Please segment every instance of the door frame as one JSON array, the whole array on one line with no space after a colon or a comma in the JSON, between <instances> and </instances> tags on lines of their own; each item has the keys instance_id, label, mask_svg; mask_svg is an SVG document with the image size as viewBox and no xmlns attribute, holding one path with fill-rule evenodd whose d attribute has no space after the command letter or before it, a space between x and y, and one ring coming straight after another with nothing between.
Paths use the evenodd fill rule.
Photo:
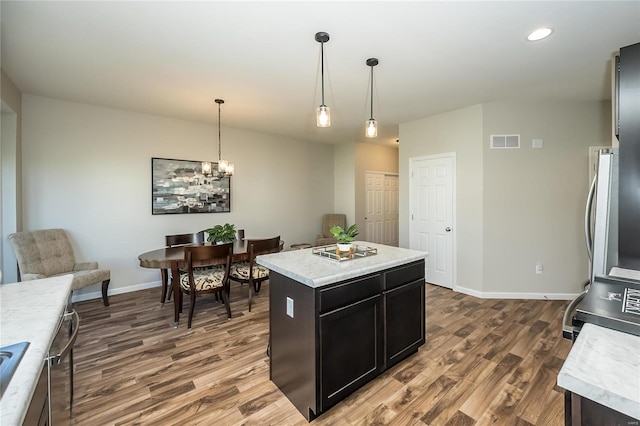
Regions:
<instances>
[{"instance_id":1,"label":"door frame","mask_svg":"<svg viewBox=\"0 0 640 426\"><path fill-rule=\"evenodd\" d=\"M457 209L456 205L457 193L457 165L456 152L444 153L424 156L412 157L409 158L409 210L408 214L409 228L409 247L412 247L412 243L415 236L414 223L412 219L412 214L416 200L413 199L413 187L412 189L413 174L415 170L415 163L419 161L428 160L433 160L443 158L451 158L452 168L452 204L451 208L452 220L452 228L453 232L451 244L452 250L451 256L452 280L452 290L457 291ZM429 257L428 255L425 262L429 262ZM427 277L425 274L425 281Z\"/></svg>"}]
</instances>

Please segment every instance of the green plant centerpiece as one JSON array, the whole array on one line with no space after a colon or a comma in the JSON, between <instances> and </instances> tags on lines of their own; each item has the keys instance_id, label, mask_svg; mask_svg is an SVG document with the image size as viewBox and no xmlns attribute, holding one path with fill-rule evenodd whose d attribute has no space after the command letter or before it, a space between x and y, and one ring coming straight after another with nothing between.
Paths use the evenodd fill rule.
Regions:
<instances>
[{"instance_id":1,"label":"green plant centerpiece","mask_svg":"<svg viewBox=\"0 0 640 426\"><path fill-rule=\"evenodd\" d=\"M221 244L228 243L235 241L236 237L236 232L235 225L227 223L223 225L217 225L212 228L206 229L205 231L208 235L207 241Z\"/></svg>"},{"instance_id":2,"label":"green plant centerpiece","mask_svg":"<svg viewBox=\"0 0 640 426\"><path fill-rule=\"evenodd\" d=\"M331 228L330 227L330 232L337 241L338 251L343 252L350 252L353 247L352 243L359 232L357 225L358 224L354 224L345 230L341 226L335 225Z\"/></svg>"}]
</instances>

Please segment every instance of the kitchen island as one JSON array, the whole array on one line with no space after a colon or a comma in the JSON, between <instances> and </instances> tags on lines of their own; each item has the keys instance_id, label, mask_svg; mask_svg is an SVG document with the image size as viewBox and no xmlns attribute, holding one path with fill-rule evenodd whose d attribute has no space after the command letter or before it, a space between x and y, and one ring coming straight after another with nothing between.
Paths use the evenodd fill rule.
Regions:
<instances>
[{"instance_id":1,"label":"kitchen island","mask_svg":"<svg viewBox=\"0 0 640 426\"><path fill-rule=\"evenodd\" d=\"M256 262L270 269L270 378L309 422L351 393L389 368L416 352L425 341L425 252L364 242L354 243L374 249L377 254L344 261L337 261L316 255L313 248L259 256Z\"/></svg>"},{"instance_id":2,"label":"kitchen island","mask_svg":"<svg viewBox=\"0 0 640 426\"><path fill-rule=\"evenodd\" d=\"M0 347L23 342L30 342L11 378L0 400L0 425L22 425L27 411L38 386L49 350L59 325L61 316L65 310L71 293L72 275L0 285ZM46 367L44 379L45 381L44 390L46 393Z\"/></svg>"}]
</instances>

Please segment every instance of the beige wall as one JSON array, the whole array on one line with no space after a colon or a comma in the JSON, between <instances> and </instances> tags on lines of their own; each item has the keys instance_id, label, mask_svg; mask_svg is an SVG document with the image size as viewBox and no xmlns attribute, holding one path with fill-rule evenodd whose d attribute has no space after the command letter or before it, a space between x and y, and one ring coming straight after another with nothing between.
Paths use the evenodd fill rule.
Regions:
<instances>
[{"instance_id":1,"label":"beige wall","mask_svg":"<svg viewBox=\"0 0 640 426\"><path fill-rule=\"evenodd\" d=\"M541 103L485 103L484 108L484 192L483 196L484 214L484 292L578 293L588 274L588 268L583 229L584 206L588 188L588 147L592 145L607 145L610 140L609 103L591 102L557 103L549 102ZM490 134L521 134L521 148L514 150L490 150L489 145ZM543 149L533 149L531 145L534 138L543 140ZM535 266L540 261L543 265L543 275L535 275Z\"/></svg>"},{"instance_id":2,"label":"beige wall","mask_svg":"<svg viewBox=\"0 0 640 426\"><path fill-rule=\"evenodd\" d=\"M356 171L355 167L356 161L355 143L346 143L334 145L334 168L335 166L334 184L335 202L333 210L322 213L341 213L346 214L348 224L354 223L355 217L355 187Z\"/></svg>"},{"instance_id":3,"label":"beige wall","mask_svg":"<svg viewBox=\"0 0 640 426\"><path fill-rule=\"evenodd\" d=\"M457 188L456 205L456 226L454 232L457 249L457 269L454 276L458 286L480 290L482 283L483 254L482 249L482 220L483 216L482 197L483 186L482 179L483 168L482 159L482 122L483 110L479 104L467 108L422 119L400 125L399 169L400 173L400 247L409 247L409 162L411 158L454 152L456 153Z\"/></svg>"},{"instance_id":4,"label":"beige wall","mask_svg":"<svg viewBox=\"0 0 640 426\"><path fill-rule=\"evenodd\" d=\"M454 284L458 290L486 297L545 297L568 298L579 292L588 272L583 232L584 205L588 183L588 147L594 145L608 145L610 140L610 104L606 102L543 103L501 102L475 106L400 125L400 178L407 179L409 158L449 152L456 152L457 168L456 226L457 262ZM489 145L490 134L521 134L521 148L514 150L490 150ZM401 219L400 246L408 246L409 218L409 186L401 187L400 205ZM530 148L533 138L543 140L543 149ZM543 275L537 275L534 268L539 261L543 266Z\"/></svg>"},{"instance_id":5,"label":"beige wall","mask_svg":"<svg viewBox=\"0 0 640 426\"><path fill-rule=\"evenodd\" d=\"M21 175L21 144L22 94L2 69L0 76L1 83L0 92L2 103L1 107L2 113L0 139L0 157L1 161L0 174L1 195L0 200L1 207L0 212L0 225L2 241L0 245L0 268L3 272L2 282L15 282L18 278L18 271L15 256L7 238L8 235L22 229L22 214Z\"/></svg>"},{"instance_id":6,"label":"beige wall","mask_svg":"<svg viewBox=\"0 0 640 426\"><path fill-rule=\"evenodd\" d=\"M363 239L365 235L366 196L365 191L366 190L365 173L370 172L398 173L398 151L397 147L392 147L370 143L355 143L355 222L358 226ZM348 222L349 225L354 222Z\"/></svg>"},{"instance_id":7,"label":"beige wall","mask_svg":"<svg viewBox=\"0 0 640 426\"><path fill-rule=\"evenodd\" d=\"M287 247L292 243L311 242L320 228L322 213L334 207L334 182L333 149L331 145L309 143L276 136L222 127L223 156L236 164L232 181L232 209L231 213L151 216L151 157L187 159L215 159L217 155L217 126L27 95L23 99L24 225L25 230L58 227L68 229L79 260L95 260L112 271L111 290L129 290L159 282L159 271L139 268L137 258L138 254L163 246L165 234L197 231L219 223L229 222L246 230L247 236L262 237L281 235ZM96 286L83 293L98 291Z\"/></svg>"}]
</instances>

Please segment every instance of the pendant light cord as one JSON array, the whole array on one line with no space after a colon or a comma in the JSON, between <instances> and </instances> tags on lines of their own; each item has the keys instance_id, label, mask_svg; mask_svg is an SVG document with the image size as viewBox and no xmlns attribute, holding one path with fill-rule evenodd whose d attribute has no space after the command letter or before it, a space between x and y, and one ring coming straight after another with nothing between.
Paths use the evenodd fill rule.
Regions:
<instances>
[{"instance_id":1,"label":"pendant light cord","mask_svg":"<svg viewBox=\"0 0 640 426\"><path fill-rule=\"evenodd\" d=\"M218 103L219 114L218 115L218 157L219 163L221 160L221 112L221 103Z\"/></svg>"},{"instance_id":2,"label":"pendant light cord","mask_svg":"<svg viewBox=\"0 0 640 426\"><path fill-rule=\"evenodd\" d=\"M323 50L324 42L321 42L321 71L322 91L322 106L325 106L324 91L324 52Z\"/></svg>"},{"instance_id":3,"label":"pendant light cord","mask_svg":"<svg viewBox=\"0 0 640 426\"><path fill-rule=\"evenodd\" d=\"M373 120L373 89L374 85L373 78L374 78L373 73L373 64L371 67L371 93L370 110L371 112L370 119Z\"/></svg>"}]
</instances>

